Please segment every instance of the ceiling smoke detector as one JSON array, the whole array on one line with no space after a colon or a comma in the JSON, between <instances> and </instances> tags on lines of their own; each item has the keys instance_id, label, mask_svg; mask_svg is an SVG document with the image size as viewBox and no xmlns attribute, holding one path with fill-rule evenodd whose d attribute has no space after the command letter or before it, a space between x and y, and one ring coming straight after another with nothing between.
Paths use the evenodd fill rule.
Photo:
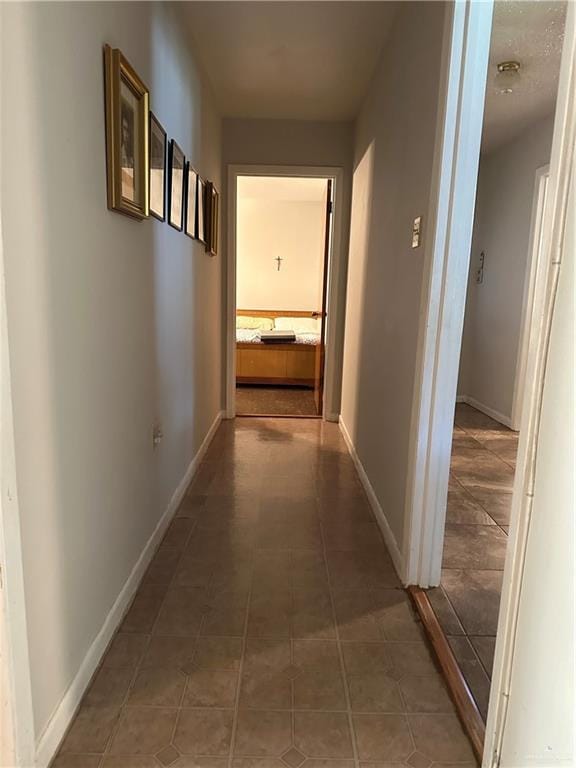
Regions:
<instances>
[{"instance_id":1,"label":"ceiling smoke detector","mask_svg":"<svg viewBox=\"0 0 576 768\"><path fill-rule=\"evenodd\" d=\"M498 75L496 77L496 83L500 94L505 95L514 93L514 87L518 84L520 67L520 62L513 60L504 61L497 64Z\"/></svg>"}]
</instances>

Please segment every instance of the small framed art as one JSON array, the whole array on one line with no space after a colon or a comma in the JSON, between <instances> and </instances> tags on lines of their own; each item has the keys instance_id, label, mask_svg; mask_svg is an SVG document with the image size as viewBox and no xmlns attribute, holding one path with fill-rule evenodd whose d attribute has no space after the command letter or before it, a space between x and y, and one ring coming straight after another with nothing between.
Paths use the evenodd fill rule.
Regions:
<instances>
[{"instance_id":1,"label":"small framed art","mask_svg":"<svg viewBox=\"0 0 576 768\"><path fill-rule=\"evenodd\" d=\"M197 238L197 210L198 188L198 175L192 166L190 162L186 163L186 206L185 229L185 234L192 238Z\"/></svg>"},{"instance_id":2,"label":"small framed art","mask_svg":"<svg viewBox=\"0 0 576 768\"><path fill-rule=\"evenodd\" d=\"M206 199L206 184L205 180L198 176L197 193L197 239L201 242L206 245L207 241Z\"/></svg>"},{"instance_id":3,"label":"small framed art","mask_svg":"<svg viewBox=\"0 0 576 768\"><path fill-rule=\"evenodd\" d=\"M166 132L154 114L150 112L149 140L150 146L149 173L149 210L150 214L161 221L165 221L166 177Z\"/></svg>"},{"instance_id":4,"label":"small framed art","mask_svg":"<svg viewBox=\"0 0 576 768\"><path fill-rule=\"evenodd\" d=\"M169 146L168 179L168 221L171 226L181 231L183 227L184 199L184 181L185 159L184 154L176 142L172 139Z\"/></svg>"},{"instance_id":5,"label":"small framed art","mask_svg":"<svg viewBox=\"0 0 576 768\"><path fill-rule=\"evenodd\" d=\"M219 225L219 194L216 188L212 182L208 182L206 189L206 217L208 224L208 234L206 244L206 250L212 255L217 255L219 243L218 241Z\"/></svg>"},{"instance_id":6,"label":"small framed art","mask_svg":"<svg viewBox=\"0 0 576 768\"><path fill-rule=\"evenodd\" d=\"M146 86L119 50L106 45L104 49L107 170L107 192L108 208L141 220L149 215L148 165L149 161L149 93Z\"/></svg>"}]
</instances>

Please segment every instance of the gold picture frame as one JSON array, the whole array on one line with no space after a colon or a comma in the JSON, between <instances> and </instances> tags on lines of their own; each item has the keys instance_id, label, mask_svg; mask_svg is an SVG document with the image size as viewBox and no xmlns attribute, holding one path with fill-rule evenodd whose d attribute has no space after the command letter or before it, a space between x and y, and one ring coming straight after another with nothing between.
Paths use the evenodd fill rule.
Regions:
<instances>
[{"instance_id":1,"label":"gold picture frame","mask_svg":"<svg viewBox=\"0 0 576 768\"><path fill-rule=\"evenodd\" d=\"M107 194L108 208L140 220L149 216L149 90L119 50L106 45L104 49L105 79L107 178Z\"/></svg>"},{"instance_id":2,"label":"gold picture frame","mask_svg":"<svg viewBox=\"0 0 576 768\"><path fill-rule=\"evenodd\" d=\"M206 186L206 214L207 228L206 251L215 257L218 253L219 241L219 194L215 186L212 182L208 182Z\"/></svg>"}]
</instances>

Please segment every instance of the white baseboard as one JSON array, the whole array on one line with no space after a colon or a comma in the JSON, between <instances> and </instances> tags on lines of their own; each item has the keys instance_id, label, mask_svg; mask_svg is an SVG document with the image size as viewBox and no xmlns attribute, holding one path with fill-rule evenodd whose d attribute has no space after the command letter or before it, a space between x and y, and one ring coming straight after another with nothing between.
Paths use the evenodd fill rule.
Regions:
<instances>
[{"instance_id":1,"label":"white baseboard","mask_svg":"<svg viewBox=\"0 0 576 768\"><path fill-rule=\"evenodd\" d=\"M513 429L511 418L480 402L474 398L467 395L458 395L456 399L456 403L465 403L487 415L496 421L511 429Z\"/></svg>"},{"instance_id":2,"label":"white baseboard","mask_svg":"<svg viewBox=\"0 0 576 768\"><path fill-rule=\"evenodd\" d=\"M221 410L216 417L199 449L189 465L184 476L174 492L166 509L138 559L100 630L91 645L77 673L44 730L37 744L35 764L36 768L46 768L54 757L59 746L66 733L84 694L131 602L143 576L162 539L163 535L176 512L185 493L223 417Z\"/></svg>"},{"instance_id":3,"label":"white baseboard","mask_svg":"<svg viewBox=\"0 0 576 768\"><path fill-rule=\"evenodd\" d=\"M345 423L340 415L339 422L339 426L359 476L360 480L368 498L372 511L381 530L387 547L400 579L404 580L404 559L400 548L372 486L365 470L358 456L354 445Z\"/></svg>"}]
</instances>

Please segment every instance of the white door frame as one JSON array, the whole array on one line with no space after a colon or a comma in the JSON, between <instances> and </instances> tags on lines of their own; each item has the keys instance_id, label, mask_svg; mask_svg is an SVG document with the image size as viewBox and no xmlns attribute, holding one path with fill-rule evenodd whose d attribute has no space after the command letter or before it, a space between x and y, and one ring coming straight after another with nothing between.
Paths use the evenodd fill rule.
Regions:
<instances>
[{"instance_id":1,"label":"white door frame","mask_svg":"<svg viewBox=\"0 0 576 768\"><path fill-rule=\"evenodd\" d=\"M431 231L425 245L425 266L411 424L405 518L407 522L403 544L405 584L424 587L437 586L440 579L454 412L472 234L493 7L492 1L482 2L460 0L448 6L445 23L443 59L443 84L439 97L440 106L437 126L429 216Z\"/></svg>"},{"instance_id":2,"label":"white door frame","mask_svg":"<svg viewBox=\"0 0 576 768\"><path fill-rule=\"evenodd\" d=\"M521 413L524 400L527 361L530 333L532 323L536 277L543 244L543 225L550 166L546 165L536 169L530 229L530 235L524 285L520 332L511 416L511 428L516 431L520 430Z\"/></svg>"},{"instance_id":3,"label":"white door frame","mask_svg":"<svg viewBox=\"0 0 576 768\"><path fill-rule=\"evenodd\" d=\"M237 213L237 180L239 176L290 177L331 179L333 183L333 213L328 264L328 279L323 406L322 417L329 421L338 421L339 409L336 394L337 365L340 358L338 352L342 340L338 337L339 315L345 310L339 288L346 255L343 239L343 171L341 167L252 165L229 165L228 170L228 227L227 250L226 353L225 418L234 418L236 414L235 404L236 354L236 275L237 253L236 225Z\"/></svg>"}]
</instances>

